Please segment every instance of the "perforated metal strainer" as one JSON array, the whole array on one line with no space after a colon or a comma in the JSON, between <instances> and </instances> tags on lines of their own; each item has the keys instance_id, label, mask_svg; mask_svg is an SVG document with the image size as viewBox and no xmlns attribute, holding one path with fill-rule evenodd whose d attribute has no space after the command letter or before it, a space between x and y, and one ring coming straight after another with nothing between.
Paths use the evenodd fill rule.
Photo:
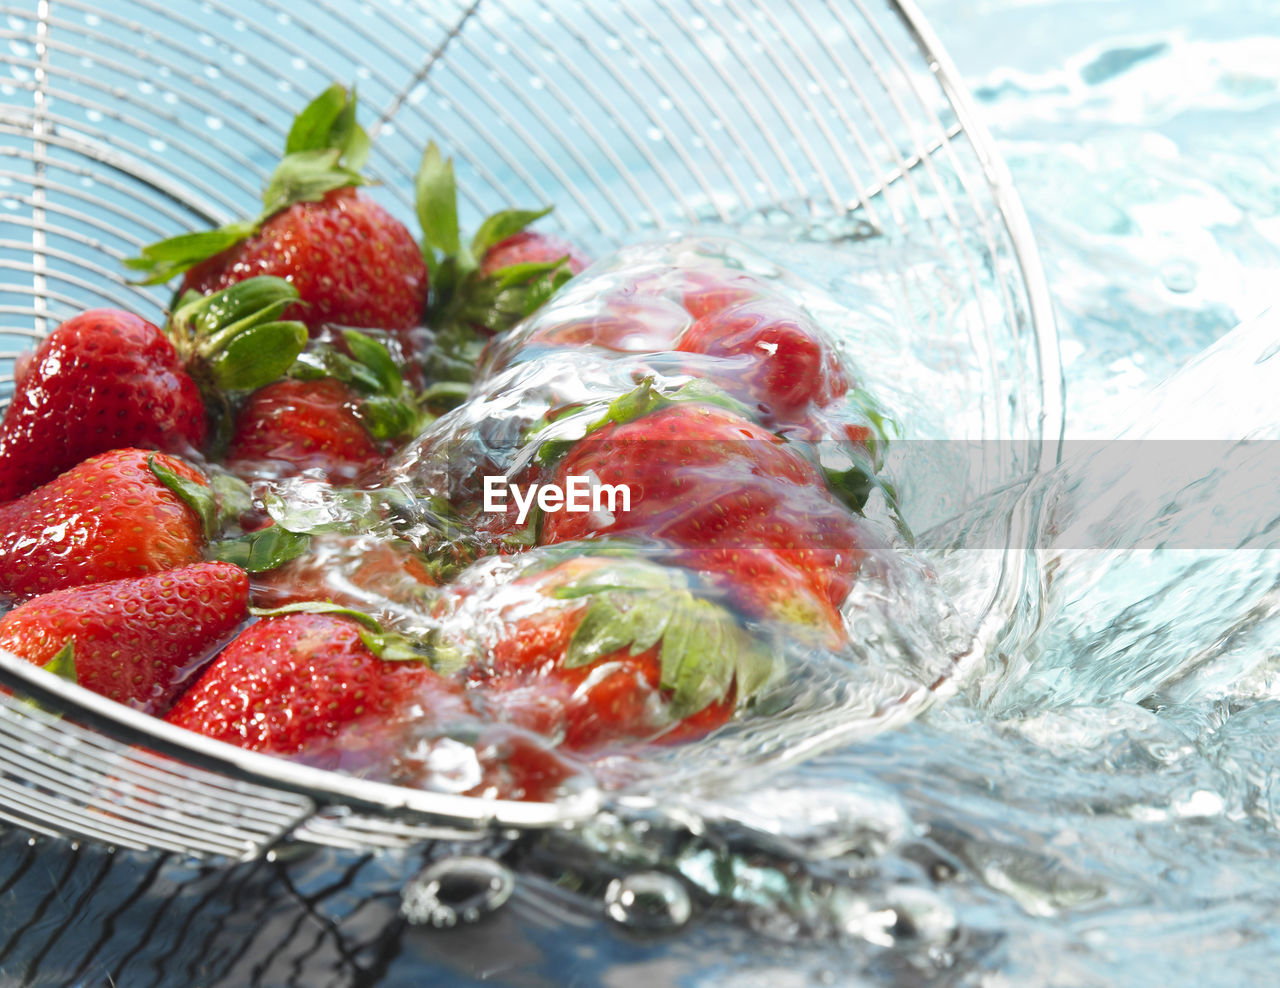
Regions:
<instances>
[{"instance_id":1,"label":"perforated metal strainer","mask_svg":"<svg viewBox=\"0 0 1280 988\"><path fill-rule=\"evenodd\" d=\"M853 0L633 0L605 3L401 0L257 2L13 0L0 6L0 403L11 393L13 359L61 321L88 307L122 307L159 322L167 292L128 285L120 261L155 239L251 214L293 112L332 80L355 83L376 143L369 170L383 183L375 192L403 216L411 216L412 178L425 142L434 138L456 161L465 228L499 207L555 203L555 223L596 251L657 232L711 223L852 224L861 242L924 243L942 263L937 283L902 276L903 313L946 310L990 436L1055 439L1061 423L1060 374L1046 288L1026 222L1001 162L950 64L913 4ZM343 846L393 845L433 838L460 839L499 827L554 827L594 813L593 798L553 805L487 802L374 784L228 748L124 708L0 653L0 681L16 692L0 696L0 817L33 831L214 856L252 858L286 838Z\"/></svg>"}]
</instances>

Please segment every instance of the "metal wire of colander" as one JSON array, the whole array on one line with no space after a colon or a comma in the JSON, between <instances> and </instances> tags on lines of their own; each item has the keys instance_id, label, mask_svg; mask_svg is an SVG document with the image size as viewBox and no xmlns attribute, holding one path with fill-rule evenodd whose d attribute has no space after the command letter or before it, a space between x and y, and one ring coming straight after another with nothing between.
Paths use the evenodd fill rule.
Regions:
<instances>
[{"instance_id":1,"label":"metal wire of colander","mask_svg":"<svg viewBox=\"0 0 1280 988\"><path fill-rule=\"evenodd\" d=\"M925 244L943 260L947 291L902 273L903 312L949 308L952 332L968 346L988 435L1056 439L1061 426L1060 371L1047 291L1026 220L1002 164L953 69L913 3L864 0L619 0L603 3L268 0L237 4L218 0L8 0L0 8L0 403L11 393L14 358L64 319L89 307L118 306L158 320L167 292L128 284L120 262L153 239L250 215L290 117L306 99L335 79L355 82L376 142L370 168L381 196L403 215L411 215L412 177L425 141L433 138L456 159L464 227L499 207L555 203L555 222L597 251L659 230L744 221L857 224L858 236ZM36 832L217 857L254 858L284 839L353 847L464 839L504 827L556 827L595 813L593 797L554 805L483 801L384 786L232 749L128 710L0 652L0 733L0 818Z\"/></svg>"}]
</instances>

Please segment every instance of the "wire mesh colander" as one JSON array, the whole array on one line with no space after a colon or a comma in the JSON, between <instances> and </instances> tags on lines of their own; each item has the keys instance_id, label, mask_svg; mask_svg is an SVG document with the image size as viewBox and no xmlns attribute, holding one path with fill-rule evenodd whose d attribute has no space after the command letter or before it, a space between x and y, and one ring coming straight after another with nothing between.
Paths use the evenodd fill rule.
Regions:
<instances>
[{"instance_id":1,"label":"wire mesh colander","mask_svg":"<svg viewBox=\"0 0 1280 988\"><path fill-rule=\"evenodd\" d=\"M950 332L963 341L986 436L1038 439L1061 428L1060 375L1045 285L1021 208L953 70L913 4L834 0L782 4L765 0L667 0L567 3L290 0L286 2L20 0L0 6L0 403L11 393L13 358L63 320L88 307L122 307L159 322L167 291L128 284L120 262L147 242L251 214L291 116L307 98L335 79L356 83L375 143L369 171L383 183L374 191L403 216L411 215L412 179L424 143L433 138L456 160L464 228L498 207L555 203L554 222L595 251L656 232L712 223L835 224L868 242L923 243L940 259L940 282L901 277L902 313L946 310ZM249 858L287 838L344 846L394 845L434 838L457 840L503 827L556 826L595 812L592 797L554 805L487 802L379 785L228 748L119 706L0 653L0 681L16 692L0 696L0 817L29 829L125 846Z\"/></svg>"}]
</instances>

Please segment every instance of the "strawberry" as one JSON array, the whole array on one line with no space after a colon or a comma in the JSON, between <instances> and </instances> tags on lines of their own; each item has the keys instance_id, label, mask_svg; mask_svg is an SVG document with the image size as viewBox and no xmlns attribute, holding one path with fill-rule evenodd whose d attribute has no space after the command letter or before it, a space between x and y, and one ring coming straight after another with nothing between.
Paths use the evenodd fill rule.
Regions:
<instances>
[{"instance_id":1,"label":"strawberry","mask_svg":"<svg viewBox=\"0 0 1280 988\"><path fill-rule=\"evenodd\" d=\"M431 566L406 543L384 541L368 536L321 534L313 537L308 552L261 576L255 583L254 600L258 607L273 608L304 601L327 601L366 612L385 622L403 615L413 616L422 612L439 582Z\"/></svg>"},{"instance_id":2,"label":"strawberry","mask_svg":"<svg viewBox=\"0 0 1280 988\"><path fill-rule=\"evenodd\" d=\"M253 624L231 642L165 716L168 722L250 750L295 755L314 743L335 737L341 728L364 718L376 722L403 714L407 707L420 706L427 715L438 709L442 716L455 716L462 705L457 690L420 661L385 661L377 655L378 642L360 622L352 617L333 613L292 613L269 617Z\"/></svg>"},{"instance_id":3,"label":"strawberry","mask_svg":"<svg viewBox=\"0 0 1280 988\"><path fill-rule=\"evenodd\" d=\"M820 330L799 310L781 302L757 299L706 312L686 331L678 342L677 350L716 357L723 365L707 368L708 373L730 393L755 405L763 421L771 425L801 421L811 409L823 407L846 393L850 386L836 353L824 339Z\"/></svg>"},{"instance_id":4,"label":"strawberry","mask_svg":"<svg viewBox=\"0 0 1280 988\"><path fill-rule=\"evenodd\" d=\"M301 350L306 335L297 324L276 321L277 314L297 295L287 284L273 279L256 279L229 292L180 305L164 329L134 315L116 310L90 310L58 326L22 366L13 398L0 425L0 501L18 497L95 454L130 446L159 449L186 455L196 452L206 441L206 399L219 408L225 391L259 386L283 372Z\"/></svg>"},{"instance_id":5,"label":"strawberry","mask_svg":"<svg viewBox=\"0 0 1280 988\"><path fill-rule=\"evenodd\" d=\"M158 715L167 710L192 672L246 618L249 584L246 573L232 564L200 563L156 574L55 591L30 599L0 619L0 648L68 676L90 690Z\"/></svg>"},{"instance_id":6,"label":"strawberry","mask_svg":"<svg viewBox=\"0 0 1280 988\"><path fill-rule=\"evenodd\" d=\"M682 287L682 304L696 320L736 305L764 296L767 292L759 282L745 274L730 272L718 274L696 270L684 272L684 283Z\"/></svg>"},{"instance_id":7,"label":"strawberry","mask_svg":"<svg viewBox=\"0 0 1280 988\"><path fill-rule=\"evenodd\" d=\"M402 344L411 345L409 330L419 326L427 299L428 275L420 250L407 228L373 201L354 189L365 181L358 172L367 158L370 140L356 121L356 96L336 83L310 103L296 118L287 137L284 156L266 185L260 216L211 231L185 234L151 245L126 264L145 273L145 283L158 283L183 273L183 292L211 293L254 276L269 275L285 279L296 287L301 304L290 310L290 316L306 323L313 335L327 324L383 328L399 332Z\"/></svg>"},{"instance_id":8,"label":"strawberry","mask_svg":"<svg viewBox=\"0 0 1280 988\"><path fill-rule=\"evenodd\" d=\"M296 202L269 217L254 234L187 270L181 290L210 294L255 275L281 277L294 285L302 302L285 314L306 324L314 335L326 324L408 330L420 325L426 298L427 275L417 243L408 229L375 201L349 187L327 191L320 199Z\"/></svg>"},{"instance_id":9,"label":"strawberry","mask_svg":"<svg viewBox=\"0 0 1280 988\"><path fill-rule=\"evenodd\" d=\"M344 384L331 378L309 380L283 379L255 392L240 410L227 456L227 467L242 475L283 477L309 469L322 471L331 482L348 483L384 462L382 452L360 420L356 395Z\"/></svg>"},{"instance_id":10,"label":"strawberry","mask_svg":"<svg viewBox=\"0 0 1280 988\"><path fill-rule=\"evenodd\" d=\"M780 672L779 662L726 608L696 592L698 584L685 572L636 558L575 557L559 562L552 563L498 587L499 612L485 611L485 653L466 668L469 683L501 718L559 741L568 750L593 751L627 742L692 740L725 723L738 708L752 701ZM460 613L495 603L482 593L462 603Z\"/></svg>"},{"instance_id":11,"label":"strawberry","mask_svg":"<svg viewBox=\"0 0 1280 988\"><path fill-rule=\"evenodd\" d=\"M91 458L17 500L0 505L0 596L25 597L71 587L150 574L200 561L206 533L202 517L173 486L204 490L208 484L198 472L173 456L130 448L105 453Z\"/></svg>"},{"instance_id":12,"label":"strawberry","mask_svg":"<svg viewBox=\"0 0 1280 988\"><path fill-rule=\"evenodd\" d=\"M573 246L558 238L524 229L551 210L504 210L485 218L468 245L462 242L458 221L456 184L451 160L444 159L433 142L424 153L416 181L417 213L423 233L422 251L430 271L431 295L427 310L428 322L435 334L435 349L428 361L428 371L438 380L471 381L480 352L488 336L503 333L541 306L564 282L583 269L587 261Z\"/></svg>"},{"instance_id":13,"label":"strawberry","mask_svg":"<svg viewBox=\"0 0 1280 988\"><path fill-rule=\"evenodd\" d=\"M521 230L490 246L484 253L479 269L481 276L493 276L503 269L518 265L563 263L572 274L578 274L588 266L589 262L574 246L564 239L536 231Z\"/></svg>"},{"instance_id":14,"label":"strawberry","mask_svg":"<svg viewBox=\"0 0 1280 988\"><path fill-rule=\"evenodd\" d=\"M61 324L40 344L21 378L0 427L0 502L19 496L96 453L132 445L189 454L203 445L206 435L205 409L197 386L183 368L175 348L158 326L122 310L90 310Z\"/></svg>"},{"instance_id":15,"label":"strawberry","mask_svg":"<svg viewBox=\"0 0 1280 988\"><path fill-rule=\"evenodd\" d=\"M485 722L457 692L451 692L441 702L433 694L424 707L418 694L410 693L410 701L381 718L361 717L340 726L332 737L312 739L298 757L306 764L399 785L484 798L547 801L590 782L585 770L547 739L510 724Z\"/></svg>"},{"instance_id":16,"label":"strawberry","mask_svg":"<svg viewBox=\"0 0 1280 988\"><path fill-rule=\"evenodd\" d=\"M377 655L383 637L369 634L360 621L338 613L293 613L267 618L253 625L230 643L165 716L170 723L251 750L291 756L318 767L340 770L388 782L471 795L520 799L544 799L554 795L578 770L535 738L509 726L482 723L476 716L458 684L443 679L421 661L385 661Z\"/></svg>"},{"instance_id":17,"label":"strawberry","mask_svg":"<svg viewBox=\"0 0 1280 988\"><path fill-rule=\"evenodd\" d=\"M586 314L574 307L573 318L566 320L536 320L527 333L522 332L518 340L512 340L522 347L591 345L623 353L648 353L673 349L681 336L691 326L691 319L684 309L668 299L618 292L602 296L596 303L596 311Z\"/></svg>"},{"instance_id":18,"label":"strawberry","mask_svg":"<svg viewBox=\"0 0 1280 988\"><path fill-rule=\"evenodd\" d=\"M692 401L667 402L646 413L643 389L630 400L642 414L628 420L618 402L609 414L615 416L573 445L556 467L554 482L564 489L570 476L594 477L596 484L628 485L631 508L610 513L561 511L543 516L539 541L549 544L603 535L637 535L664 540L682 564L732 577L742 554L765 548L778 556L818 596L837 608L849 592L857 568L870 542L859 520L829 492L822 472L768 431L728 409Z\"/></svg>"}]
</instances>

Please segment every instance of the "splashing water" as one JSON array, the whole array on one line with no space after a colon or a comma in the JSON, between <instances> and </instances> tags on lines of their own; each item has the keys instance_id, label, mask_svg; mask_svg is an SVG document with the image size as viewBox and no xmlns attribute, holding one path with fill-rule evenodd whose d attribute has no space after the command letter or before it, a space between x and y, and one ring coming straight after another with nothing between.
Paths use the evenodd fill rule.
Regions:
<instances>
[{"instance_id":1,"label":"splashing water","mask_svg":"<svg viewBox=\"0 0 1280 988\"><path fill-rule=\"evenodd\" d=\"M732 736L697 749L697 772L672 755L670 785L628 793L584 830L497 841L492 851L517 873L512 894L501 870L426 871L400 895L415 866L393 855L353 863L326 852L290 863L199 875L182 864L118 863L133 878L113 906L93 906L74 876L53 896L34 854L7 843L3 886L42 904L43 923L77 933L118 972L155 974L173 942L147 917L157 901L208 946L210 970L300 981L335 970L412 978L425 970L503 981L564 979L768 985L870 983L1269 983L1280 944L1280 804L1280 696L1274 468L1277 316L1230 328L1272 301L1280 247L1273 149L1280 140L1273 10L1182 4L1108 9L1113 44L1096 46L1097 19L1070 4L934 5L940 34L965 65L1014 63L974 87L1031 211L1063 324L1069 437L1058 469L1028 477L1012 444L1003 470L947 442L949 414L982 418L956 381L919 364L900 377L894 305L875 292L822 278L821 252L801 244L792 258L824 287L813 304L830 318L830 299L870 317L858 326L872 349L851 355L913 436L896 464L934 584L903 583L897 602L909 610L943 604L971 637L991 614L978 665L944 701L864 732L849 730L856 698L889 694L857 666L843 703L817 688L832 717L761 738L757 761ZM920 683L941 642L931 626L907 640L899 675ZM5 963L57 964L21 928L10 937ZM338 527L357 507L329 505L317 494L296 503ZM227 943L254 943L243 968L215 967ZM901 614L874 608L877 635L902 634ZM497 909L468 941L466 913ZM396 915L423 917L421 929L395 928ZM109 871L91 851L83 869Z\"/></svg>"}]
</instances>

